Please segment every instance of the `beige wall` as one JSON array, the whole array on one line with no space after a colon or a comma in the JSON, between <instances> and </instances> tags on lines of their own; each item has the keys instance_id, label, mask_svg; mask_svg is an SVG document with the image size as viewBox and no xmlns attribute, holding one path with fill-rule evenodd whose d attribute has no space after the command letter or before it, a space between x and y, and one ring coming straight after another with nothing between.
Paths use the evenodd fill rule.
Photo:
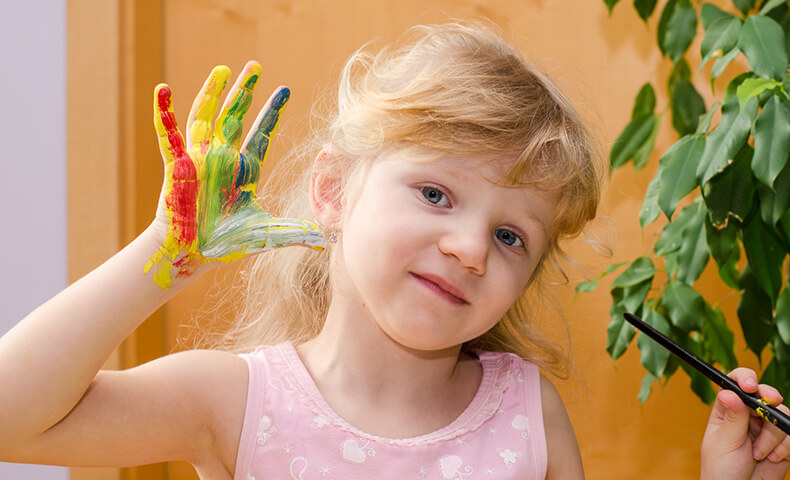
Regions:
<instances>
[{"instance_id":1,"label":"beige wall","mask_svg":"<svg viewBox=\"0 0 790 480\"><path fill-rule=\"evenodd\" d=\"M537 64L557 79L595 129L606 151L630 117L632 100L643 82L650 79L661 90L669 66L658 57L654 45L656 17L647 27L637 17L630 2L621 2L610 19L601 0L567 1L535 0L410 0L388 1L332 0L248 0L70 1L70 54L69 129L70 175L76 179L70 187L72 243L72 279L84 272L143 229L153 210L161 176L150 112L150 93L157 82L165 81L173 88L175 109L183 123L192 99L212 65L224 63L237 73L247 59L258 59L265 67L259 91L265 92L284 82L294 91L277 145L270 158L271 163L304 131L309 106L335 76L344 58L369 39L390 40L412 24L443 21L450 17L487 17L500 25ZM604 281L597 292L573 300L570 293L563 294L572 333L575 371L568 381L558 381L577 431L589 479L640 479L693 478L698 474L698 449L709 410L690 391L687 380L681 373L642 406L636 399L643 372L635 346L621 359L613 363L605 351L609 298ZM617 236L612 259L596 258L585 245L578 242L570 252L586 262L588 274L600 272L609 262L625 261L648 252L654 229L641 233L637 219L642 196L658 160L656 155L644 172L635 173L628 167L613 175L602 205L601 215L609 218ZM181 324L187 322L212 284L214 278L204 278L160 311L122 350L120 364L128 366L172 349ZM166 471L188 471L179 464L122 471L123 478L166 478ZM100 113L80 103L88 94L83 88L90 79L99 79L98 91L109 104ZM710 270L699 280L707 299L714 301L727 297ZM86 190L79 178L100 160L104 169ZM107 212L117 223L98 225L91 215ZM666 129L658 139L658 151L666 149L673 140ZM733 319L736 298L726 299L720 306ZM259 93L251 110L259 108L268 95ZM100 205L94 203L104 189L110 200ZM84 134L88 130L107 133L96 140ZM754 367L755 359L743 354L743 362ZM662 94L657 105L664 110L668 102ZM96 20L107 22L103 31L97 31ZM74 478L95 478L81 471ZM548 325L557 325L558 319L547 318ZM741 338L735 350L744 351ZM171 478L190 478L177 473ZM668 114L661 120L669 126Z\"/></svg>"}]
</instances>

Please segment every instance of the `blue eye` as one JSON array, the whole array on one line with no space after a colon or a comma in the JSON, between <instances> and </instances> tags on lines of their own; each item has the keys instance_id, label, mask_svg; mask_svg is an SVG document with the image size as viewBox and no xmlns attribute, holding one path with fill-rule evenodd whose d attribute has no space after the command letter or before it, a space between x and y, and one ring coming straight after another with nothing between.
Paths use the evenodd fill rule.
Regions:
<instances>
[{"instance_id":1,"label":"blue eye","mask_svg":"<svg viewBox=\"0 0 790 480\"><path fill-rule=\"evenodd\" d=\"M445 206L449 206L449 201L444 193L437 189L429 186L425 186L420 189L423 196L428 202L436 205Z\"/></svg>"},{"instance_id":2,"label":"blue eye","mask_svg":"<svg viewBox=\"0 0 790 480\"><path fill-rule=\"evenodd\" d=\"M523 247L524 245L523 241L520 236L512 231L504 229L496 229L495 234L496 238L503 243L508 246L514 246Z\"/></svg>"}]
</instances>

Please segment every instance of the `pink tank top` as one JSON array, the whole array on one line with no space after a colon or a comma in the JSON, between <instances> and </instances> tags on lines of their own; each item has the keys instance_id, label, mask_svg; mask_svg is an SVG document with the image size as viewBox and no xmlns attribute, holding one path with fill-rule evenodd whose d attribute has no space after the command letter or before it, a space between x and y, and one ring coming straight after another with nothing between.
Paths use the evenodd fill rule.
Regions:
<instances>
[{"instance_id":1,"label":"pink tank top","mask_svg":"<svg viewBox=\"0 0 790 480\"><path fill-rule=\"evenodd\" d=\"M245 416L236 465L235 480L397 479L409 480L450 479L545 479L547 456L540 398L539 368L512 354L483 352L478 355L484 373L479 390L466 410L449 425L435 432L414 438L400 439L383 438L362 432L340 418L324 400L292 345L288 343L272 347L262 347L250 354L243 355L249 366L249 388Z\"/></svg>"}]
</instances>

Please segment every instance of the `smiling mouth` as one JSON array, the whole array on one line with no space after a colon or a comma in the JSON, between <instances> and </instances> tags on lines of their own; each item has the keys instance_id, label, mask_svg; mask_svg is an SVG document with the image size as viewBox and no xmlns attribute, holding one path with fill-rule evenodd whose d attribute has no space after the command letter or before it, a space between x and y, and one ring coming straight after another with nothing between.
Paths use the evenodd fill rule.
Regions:
<instances>
[{"instance_id":1,"label":"smiling mouth","mask_svg":"<svg viewBox=\"0 0 790 480\"><path fill-rule=\"evenodd\" d=\"M412 273L411 275L424 286L442 298L456 305L468 305L469 303L463 296L463 294L451 285L450 285L441 278L430 275L425 276Z\"/></svg>"}]
</instances>

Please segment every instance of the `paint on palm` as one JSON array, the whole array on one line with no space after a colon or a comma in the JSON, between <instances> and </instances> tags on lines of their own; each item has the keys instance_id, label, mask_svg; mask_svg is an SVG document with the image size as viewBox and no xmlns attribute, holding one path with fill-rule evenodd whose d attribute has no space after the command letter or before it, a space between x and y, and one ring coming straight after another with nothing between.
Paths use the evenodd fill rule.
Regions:
<instances>
[{"instance_id":1,"label":"paint on palm","mask_svg":"<svg viewBox=\"0 0 790 480\"><path fill-rule=\"evenodd\" d=\"M170 87L162 83L156 87L154 97L154 121L165 166L165 183L161 205L167 218L168 230L162 246L144 267L144 274L153 270L154 282L166 290L174 277L192 274L198 266L213 261L230 262L261 251L288 245L305 245L320 251L324 246L324 238L316 224L303 220L273 217L257 203L256 191L262 164L266 158L270 141L277 129L281 115L290 97L289 89L281 87L275 91L256 119L241 149L242 121L250 106L253 92L261 73L261 65L249 62L232 88L215 123L211 123L217 111L220 97L231 75L227 66L214 67L194 102L188 120L186 141L179 130L173 110Z\"/></svg>"}]
</instances>

